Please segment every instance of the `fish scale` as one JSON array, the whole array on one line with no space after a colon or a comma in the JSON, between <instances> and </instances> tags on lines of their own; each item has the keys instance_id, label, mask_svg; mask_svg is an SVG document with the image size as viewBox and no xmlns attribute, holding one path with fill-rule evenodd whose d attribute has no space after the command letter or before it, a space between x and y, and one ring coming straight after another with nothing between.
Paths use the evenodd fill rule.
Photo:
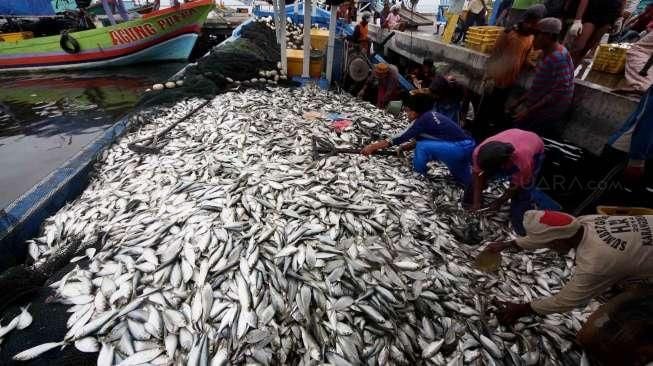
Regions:
<instances>
[{"instance_id":1,"label":"fish scale","mask_svg":"<svg viewBox=\"0 0 653 366\"><path fill-rule=\"evenodd\" d=\"M307 87L296 89L243 90L222 94L163 138L161 154L141 156L127 148L128 143L154 133L202 103L194 98L144 112L151 122L118 140L97 160L94 177L79 197L44 222L41 236L30 241L30 252L38 265L77 239L89 246L97 242L99 230L106 229L105 242L92 256L88 269L77 269L52 288L63 302L75 305L66 342L95 337L99 343L83 340L84 348L100 348L99 364L121 359L123 364L157 362L211 364L307 364L330 361L337 364L371 364L458 364L471 359L503 364L507 357L520 357L523 363L535 359L556 364L564 349L571 359L582 359L572 336L588 314L588 310L549 316L545 329L531 317L515 325L529 336L508 337L512 330L499 326L495 317L478 306L481 298L520 302L534 294L533 288L521 288L522 283L536 284L543 290L560 287L569 275L571 262L546 252L527 257L523 253L507 254L499 274L477 272L471 261L478 249L459 244L449 230L466 223L468 217L454 199L461 192L444 178L432 182L415 177L403 160L391 157L333 156L313 162L310 137L319 136L341 147L371 141L370 130L398 131L407 123L350 96ZM303 112L313 110L348 114L353 123L339 136L325 122L303 120ZM498 239L510 233L505 220L480 219L485 233ZM95 308L99 294L113 300L113 308ZM438 165L431 172L444 174Z\"/></svg>"}]
</instances>

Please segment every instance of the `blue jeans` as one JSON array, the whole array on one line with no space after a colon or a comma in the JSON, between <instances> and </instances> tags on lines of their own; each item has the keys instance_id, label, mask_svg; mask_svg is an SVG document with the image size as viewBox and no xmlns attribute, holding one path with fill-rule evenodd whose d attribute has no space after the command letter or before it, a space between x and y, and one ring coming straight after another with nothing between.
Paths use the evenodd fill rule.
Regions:
<instances>
[{"instance_id":1,"label":"blue jeans","mask_svg":"<svg viewBox=\"0 0 653 366\"><path fill-rule=\"evenodd\" d=\"M518 191L516 196L511 199L510 212L511 222L515 233L521 236L525 236L526 234L523 224L523 218L526 211L536 208L533 192L537 189L537 181L544 157L543 154L539 154L534 157L534 164L532 182L526 187L522 188Z\"/></svg>"},{"instance_id":2,"label":"blue jeans","mask_svg":"<svg viewBox=\"0 0 653 366\"><path fill-rule=\"evenodd\" d=\"M415 171L426 176L427 170L427 162L437 160L445 164L456 181L465 186L471 184L471 156L475 146L475 142L471 139L453 142L442 140L430 140L427 139L418 141L415 150L413 162L413 167Z\"/></svg>"}]
</instances>

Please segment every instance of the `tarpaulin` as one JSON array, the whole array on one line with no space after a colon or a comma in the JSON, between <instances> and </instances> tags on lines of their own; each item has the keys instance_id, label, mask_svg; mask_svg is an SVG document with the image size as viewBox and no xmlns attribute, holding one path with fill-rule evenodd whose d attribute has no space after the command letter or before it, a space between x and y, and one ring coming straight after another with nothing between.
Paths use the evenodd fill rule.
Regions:
<instances>
[{"instance_id":1,"label":"tarpaulin","mask_svg":"<svg viewBox=\"0 0 653 366\"><path fill-rule=\"evenodd\" d=\"M11 15L34 16L53 15L55 14L50 0L0 0L0 15Z\"/></svg>"}]
</instances>

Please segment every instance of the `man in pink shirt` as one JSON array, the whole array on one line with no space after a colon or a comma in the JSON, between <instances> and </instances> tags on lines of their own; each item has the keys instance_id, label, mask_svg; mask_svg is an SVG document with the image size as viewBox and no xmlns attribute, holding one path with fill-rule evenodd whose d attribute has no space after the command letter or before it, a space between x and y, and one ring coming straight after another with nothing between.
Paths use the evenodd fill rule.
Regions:
<instances>
[{"instance_id":1,"label":"man in pink shirt","mask_svg":"<svg viewBox=\"0 0 653 366\"><path fill-rule=\"evenodd\" d=\"M472 211L481 209L482 192L485 188L489 180L510 176L510 188L489 206L489 210L498 210L507 200L511 199L511 220L513 228L517 234L521 236L525 235L523 223L524 212L534 208L533 197L533 191L536 186L536 179L542 164L544 153L544 143L537 134L519 129L509 129L487 139L477 146L472 155L473 173L473 196Z\"/></svg>"}]
</instances>

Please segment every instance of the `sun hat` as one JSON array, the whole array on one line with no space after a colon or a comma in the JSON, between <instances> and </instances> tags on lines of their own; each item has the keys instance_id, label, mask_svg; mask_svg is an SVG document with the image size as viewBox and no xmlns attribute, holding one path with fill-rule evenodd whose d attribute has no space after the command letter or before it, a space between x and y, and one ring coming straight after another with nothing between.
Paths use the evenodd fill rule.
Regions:
<instances>
[{"instance_id":1,"label":"sun hat","mask_svg":"<svg viewBox=\"0 0 653 366\"><path fill-rule=\"evenodd\" d=\"M374 69L374 74L378 77L384 77L388 74L390 70L388 64L384 63L380 63L376 65Z\"/></svg>"}]
</instances>

